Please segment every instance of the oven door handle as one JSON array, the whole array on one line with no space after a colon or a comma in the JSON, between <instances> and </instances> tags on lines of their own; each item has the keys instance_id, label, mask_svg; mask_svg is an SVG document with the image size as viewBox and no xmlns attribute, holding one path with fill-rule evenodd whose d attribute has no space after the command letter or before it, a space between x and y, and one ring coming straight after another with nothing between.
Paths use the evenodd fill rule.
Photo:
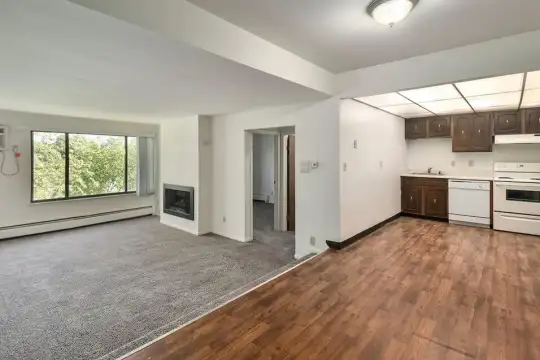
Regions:
<instances>
[{"instance_id":1,"label":"oven door handle","mask_svg":"<svg viewBox=\"0 0 540 360\"><path fill-rule=\"evenodd\" d=\"M540 189L540 184L527 183L525 182L521 183L517 183L513 182L514 183L504 182L496 182L495 185L499 187L503 187L508 188L512 187L521 188L525 187L526 188Z\"/></svg>"}]
</instances>

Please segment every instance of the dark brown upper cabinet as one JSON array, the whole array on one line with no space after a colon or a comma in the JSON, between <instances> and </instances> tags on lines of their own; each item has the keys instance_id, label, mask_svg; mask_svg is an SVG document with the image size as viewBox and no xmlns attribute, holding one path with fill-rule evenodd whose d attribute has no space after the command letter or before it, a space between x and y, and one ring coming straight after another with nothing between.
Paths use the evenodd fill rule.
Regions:
<instances>
[{"instance_id":1,"label":"dark brown upper cabinet","mask_svg":"<svg viewBox=\"0 0 540 360\"><path fill-rule=\"evenodd\" d=\"M540 108L533 109L526 109L522 111L523 120L524 124L524 132L528 134L533 134L540 133Z\"/></svg>"},{"instance_id":2,"label":"dark brown upper cabinet","mask_svg":"<svg viewBox=\"0 0 540 360\"><path fill-rule=\"evenodd\" d=\"M451 123L449 117L431 117L427 119L428 125L428 137L451 137Z\"/></svg>"},{"instance_id":3,"label":"dark brown upper cabinet","mask_svg":"<svg viewBox=\"0 0 540 360\"><path fill-rule=\"evenodd\" d=\"M405 120L405 139L414 139L425 138L427 135L427 123L425 118L418 119L411 119Z\"/></svg>"},{"instance_id":4,"label":"dark brown upper cabinet","mask_svg":"<svg viewBox=\"0 0 540 360\"><path fill-rule=\"evenodd\" d=\"M498 112L492 113L493 124L494 128L494 134L498 135L507 134L518 134L522 132L521 120L518 113L514 111L515 112Z\"/></svg>"},{"instance_id":5,"label":"dark brown upper cabinet","mask_svg":"<svg viewBox=\"0 0 540 360\"><path fill-rule=\"evenodd\" d=\"M489 113L482 113L480 114L471 114L457 115L452 117L453 136L452 141L453 152L492 152L492 125L491 118Z\"/></svg>"}]
</instances>

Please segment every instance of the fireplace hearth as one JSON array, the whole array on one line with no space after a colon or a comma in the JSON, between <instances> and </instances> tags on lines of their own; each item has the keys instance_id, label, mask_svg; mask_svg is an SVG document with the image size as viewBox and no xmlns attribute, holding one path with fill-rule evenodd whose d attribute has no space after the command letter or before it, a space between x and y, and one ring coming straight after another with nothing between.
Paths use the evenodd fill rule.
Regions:
<instances>
[{"instance_id":1,"label":"fireplace hearth","mask_svg":"<svg viewBox=\"0 0 540 360\"><path fill-rule=\"evenodd\" d=\"M194 189L195 188L168 184L164 184L163 191L163 209L164 213L194 221Z\"/></svg>"}]
</instances>

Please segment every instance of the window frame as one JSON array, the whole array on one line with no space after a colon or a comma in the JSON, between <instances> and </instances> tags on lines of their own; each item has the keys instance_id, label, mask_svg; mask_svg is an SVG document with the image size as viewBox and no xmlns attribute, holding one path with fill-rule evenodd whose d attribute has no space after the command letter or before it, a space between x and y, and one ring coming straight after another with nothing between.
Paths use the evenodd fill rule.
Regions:
<instances>
[{"instance_id":1,"label":"window frame","mask_svg":"<svg viewBox=\"0 0 540 360\"><path fill-rule=\"evenodd\" d=\"M122 135L100 134L88 133L66 132L47 130L30 130L31 156L31 186L30 203L40 203L64 201L83 199L87 199L132 194L136 194L138 190L128 191L128 138L138 138L135 136ZM70 196L69 191L70 172L69 157L69 134L74 135L86 135L105 136L124 137L124 192L119 192L77 196ZM65 138L65 178L64 187L65 189L63 198L36 200L34 198L35 173L34 172L34 133L47 133L64 134Z\"/></svg>"}]
</instances>

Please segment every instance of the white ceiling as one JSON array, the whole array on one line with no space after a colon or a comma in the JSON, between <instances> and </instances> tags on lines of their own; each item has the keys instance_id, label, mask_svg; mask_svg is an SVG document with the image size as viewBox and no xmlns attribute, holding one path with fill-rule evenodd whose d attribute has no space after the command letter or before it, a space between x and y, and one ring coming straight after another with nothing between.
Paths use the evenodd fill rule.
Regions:
<instances>
[{"instance_id":1,"label":"white ceiling","mask_svg":"<svg viewBox=\"0 0 540 360\"><path fill-rule=\"evenodd\" d=\"M516 110L523 108L540 106L540 71L522 73L482 79L410 90L357 98L357 100L390 113L406 118L488 111L507 110Z\"/></svg>"},{"instance_id":2,"label":"white ceiling","mask_svg":"<svg viewBox=\"0 0 540 360\"><path fill-rule=\"evenodd\" d=\"M190 113L201 114L217 114L243 110L248 108L296 103L321 99L324 95L311 89L223 58L200 49L162 37L143 29L65 1L53 0L2 0L0 16L0 108L23 111L128 120L176 118Z\"/></svg>"},{"instance_id":3,"label":"white ceiling","mask_svg":"<svg viewBox=\"0 0 540 360\"><path fill-rule=\"evenodd\" d=\"M265 39L333 72L341 72L402 59L534 30L540 29L540 0L420 0L418 5L407 19L391 28L380 25L371 19L364 11L371 0L229 0L225 1L207 0L188 0L193 3Z\"/></svg>"}]
</instances>

